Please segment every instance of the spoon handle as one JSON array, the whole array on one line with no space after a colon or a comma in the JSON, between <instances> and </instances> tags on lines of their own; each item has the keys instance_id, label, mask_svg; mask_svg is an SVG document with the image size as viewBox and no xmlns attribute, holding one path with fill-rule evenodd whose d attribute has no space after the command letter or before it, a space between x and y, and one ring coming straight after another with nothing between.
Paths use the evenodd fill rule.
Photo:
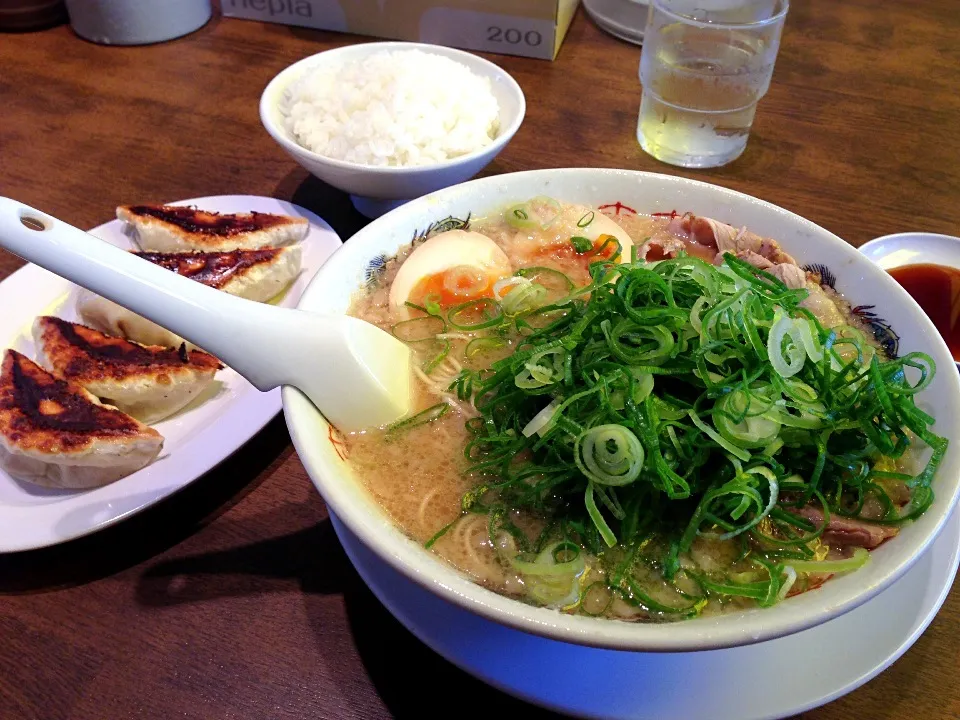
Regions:
<instances>
[{"instance_id":1,"label":"spoon handle","mask_svg":"<svg viewBox=\"0 0 960 720\"><path fill-rule=\"evenodd\" d=\"M359 319L343 315L323 315L248 301L210 288L151 263L22 203L0 196L0 247L109 299L175 333L218 357L262 392L283 385L291 385L302 391L332 423L347 431L391 423L410 410L411 352L391 335Z\"/></svg>"},{"instance_id":2,"label":"spoon handle","mask_svg":"<svg viewBox=\"0 0 960 720\"><path fill-rule=\"evenodd\" d=\"M223 293L160 267L24 204L0 196L0 246L23 258L111 300L174 332L215 355L261 390L268 390L290 381L276 355L289 344L303 312L252 302Z\"/></svg>"}]
</instances>

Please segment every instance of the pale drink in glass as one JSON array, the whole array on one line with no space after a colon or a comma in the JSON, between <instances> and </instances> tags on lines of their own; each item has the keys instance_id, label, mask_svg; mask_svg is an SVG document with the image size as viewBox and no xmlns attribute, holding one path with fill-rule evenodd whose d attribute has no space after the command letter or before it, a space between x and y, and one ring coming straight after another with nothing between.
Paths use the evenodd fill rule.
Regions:
<instances>
[{"instance_id":1,"label":"pale drink in glass","mask_svg":"<svg viewBox=\"0 0 960 720\"><path fill-rule=\"evenodd\" d=\"M643 89L637 135L643 150L663 162L685 167L714 167L726 164L737 158L745 149L758 103L769 87L788 4L786 0L651 0L641 59L640 74Z\"/></svg>"}]
</instances>

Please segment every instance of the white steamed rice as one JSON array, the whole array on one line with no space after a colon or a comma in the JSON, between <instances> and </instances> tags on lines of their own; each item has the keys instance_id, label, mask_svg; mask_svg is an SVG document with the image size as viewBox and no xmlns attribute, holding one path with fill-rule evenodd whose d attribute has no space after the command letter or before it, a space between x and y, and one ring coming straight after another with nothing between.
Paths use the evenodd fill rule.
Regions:
<instances>
[{"instance_id":1,"label":"white steamed rice","mask_svg":"<svg viewBox=\"0 0 960 720\"><path fill-rule=\"evenodd\" d=\"M489 79L475 74L465 65L442 56L415 50L377 52L359 62L316 67L308 71L287 90L283 111L285 125L301 146L327 157L371 166L412 166L432 164L474 152L490 144L498 132L499 105L491 90Z\"/></svg>"}]
</instances>

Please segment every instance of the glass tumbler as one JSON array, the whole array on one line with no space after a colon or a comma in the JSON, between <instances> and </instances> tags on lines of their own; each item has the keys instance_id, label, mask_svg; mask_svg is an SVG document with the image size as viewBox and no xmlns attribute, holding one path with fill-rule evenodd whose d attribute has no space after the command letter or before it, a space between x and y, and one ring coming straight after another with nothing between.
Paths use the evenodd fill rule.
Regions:
<instances>
[{"instance_id":1,"label":"glass tumbler","mask_svg":"<svg viewBox=\"0 0 960 720\"><path fill-rule=\"evenodd\" d=\"M739 157L745 149L758 103L769 89L789 0L650 0L640 65L640 78L643 88L637 133L641 147L658 160L681 167L702 168L722 166Z\"/></svg>"}]
</instances>

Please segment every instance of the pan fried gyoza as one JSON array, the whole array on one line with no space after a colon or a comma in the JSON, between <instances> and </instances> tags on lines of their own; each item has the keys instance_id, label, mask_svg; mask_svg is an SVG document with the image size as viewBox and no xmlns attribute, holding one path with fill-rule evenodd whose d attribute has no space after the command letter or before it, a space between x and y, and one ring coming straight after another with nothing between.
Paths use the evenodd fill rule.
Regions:
<instances>
[{"instance_id":1,"label":"pan fried gyoza","mask_svg":"<svg viewBox=\"0 0 960 720\"><path fill-rule=\"evenodd\" d=\"M175 413L204 392L222 366L216 358L202 351L188 349L184 346L177 350L156 346L146 346L106 335L96 330L53 317L41 317L36 320L33 331L39 362L60 377L80 385L94 395L145 423L156 422Z\"/></svg>"},{"instance_id":2,"label":"pan fried gyoza","mask_svg":"<svg viewBox=\"0 0 960 720\"><path fill-rule=\"evenodd\" d=\"M0 467L12 477L47 487L85 489L105 485L143 468L156 458L163 445L163 438L158 432L113 407L105 405L79 385L56 377L16 351L8 350L0 366Z\"/></svg>"},{"instance_id":3,"label":"pan fried gyoza","mask_svg":"<svg viewBox=\"0 0 960 720\"><path fill-rule=\"evenodd\" d=\"M219 290L247 299L263 302L275 297L285 290L300 272L302 251L299 245L289 247L207 253L174 253L168 254L141 252L135 254L160 266ZM143 317L109 300L82 288L78 293L77 310L83 322L104 332L144 344L177 347L184 342L183 338Z\"/></svg>"},{"instance_id":4,"label":"pan fried gyoza","mask_svg":"<svg viewBox=\"0 0 960 720\"><path fill-rule=\"evenodd\" d=\"M216 252L292 245L304 239L310 223L304 218L257 212L230 214L223 214L190 207L167 205L126 205L117 208L117 218L131 226L137 243L143 251L174 253L189 251Z\"/></svg>"}]
</instances>

